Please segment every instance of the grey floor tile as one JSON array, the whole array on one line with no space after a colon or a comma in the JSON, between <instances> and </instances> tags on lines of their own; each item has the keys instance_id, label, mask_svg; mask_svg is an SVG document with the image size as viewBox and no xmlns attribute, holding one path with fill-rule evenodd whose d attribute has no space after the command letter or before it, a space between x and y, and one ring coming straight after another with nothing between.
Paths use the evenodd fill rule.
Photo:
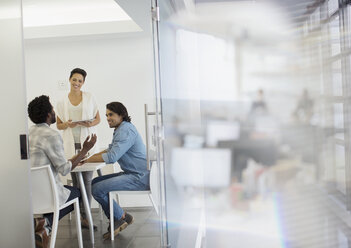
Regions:
<instances>
[{"instance_id":1,"label":"grey floor tile","mask_svg":"<svg viewBox=\"0 0 351 248\"><path fill-rule=\"evenodd\" d=\"M129 245L127 248L141 248L139 247L146 248L156 248L160 247L160 241L159 237L136 237Z\"/></svg>"},{"instance_id":2,"label":"grey floor tile","mask_svg":"<svg viewBox=\"0 0 351 248\"><path fill-rule=\"evenodd\" d=\"M136 211L128 211L128 213L132 215L134 218L134 222L137 223L145 223L148 218L149 214L149 211L144 212Z\"/></svg>"},{"instance_id":3,"label":"grey floor tile","mask_svg":"<svg viewBox=\"0 0 351 248\"><path fill-rule=\"evenodd\" d=\"M130 239L134 237L135 235L140 229L143 225L141 224L134 223L132 224L127 226L127 228L122 231L123 232L120 232L118 236L119 236L124 239Z\"/></svg>"},{"instance_id":4,"label":"grey floor tile","mask_svg":"<svg viewBox=\"0 0 351 248\"><path fill-rule=\"evenodd\" d=\"M127 208L126 211L134 216L134 223L129 226L118 235L116 236L114 241L108 240L103 240L103 235L107 230L109 222L105 215L101 221L100 219L100 214L98 209L94 209L92 212L93 222L99 229L94 233L95 243L93 247L90 241L89 229L82 229L83 242L85 248L113 248L142 247L151 248L159 247L159 230L157 216L153 208ZM55 248L74 248L78 247L78 243L75 222L75 217L73 213L71 221L68 215L60 220Z\"/></svg>"},{"instance_id":5,"label":"grey floor tile","mask_svg":"<svg viewBox=\"0 0 351 248\"><path fill-rule=\"evenodd\" d=\"M152 211L146 221L146 223L159 223L160 221L160 217L157 215L155 211Z\"/></svg>"},{"instance_id":6,"label":"grey floor tile","mask_svg":"<svg viewBox=\"0 0 351 248\"><path fill-rule=\"evenodd\" d=\"M114 241L108 240L96 240L94 247L95 248L124 248L128 247L129 243L133 240L122 240L115 237L115 239Z\"/></svg>"},{"instance_id":7,"label":"grey floor tile","mask_svg":"<svg viewBox=\"0 0 351 248\"><path fill-rule=\"evenodd\" d=\"M139 229L135 235L135 236L140 237L156 237L160 235L160 232L158 223L144 223L140 229Z\"/></svg>"}]
</instances>

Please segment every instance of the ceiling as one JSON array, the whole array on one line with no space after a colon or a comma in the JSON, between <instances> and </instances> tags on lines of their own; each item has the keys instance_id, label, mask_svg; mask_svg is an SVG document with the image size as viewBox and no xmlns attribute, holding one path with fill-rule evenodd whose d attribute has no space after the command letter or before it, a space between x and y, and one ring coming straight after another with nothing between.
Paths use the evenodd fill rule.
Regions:
<instances>
[{"instance_id":1,"label":"ceiling","mask_svg":"<svg viewBox=\"0 0 351 248\"><path fill-rule=\"evenodd\" d=\"M121 0L52 0L23 0L23 16L24 38L27 39L87 36L95 35L114 34L123 34L130 33L145 32L150 22L148 19L149 1L137 0L131 0L127 1Z\"/></svg>"},{"instance_id":2,"label":"ceiling","mask_svg":"<svg viewBox=\"0 0 351 248\"><path fill-rule=\"evenodd\" d=\"M37 0L23 0L23 15L24 35L25 39L88 36L96 35L115 34L147 33L151 32L150 0ZM265 3L274 4L275 8L268 9L272 12L268 19L275 21L271 17L279 15L284 15L289 18L282 18L289 21L283 28L292 30L299 26L305 19L310 8L321 0L210 0L170 0L170 3L177 2L177 6L182 1L184 6L189 6L189 3L196 5L201 18L206 16L208 22L202 20L210 29L212 26L215 32L223 28L227 30L233 27L221 27L221 21L224 17L220 14L222 10L216 8L220 7L223 3L228 4L236 2L249 4L253 7L257 5L252 3ZM244 23L249 26L251 21L255 26L257 22L252 22L252 18L255 18L257 14L260 15L260 11L252 7L247 7L244 12L234 9L232 13L227 13L226 16L232 18L235 22ZM252 30L259 32L264 29L252 26ZM270 20L265 19L261 23L267 27ZM211 6L210 9L199 7L205 4ZM275 31L280 33L280 29ZM205 10L203 14L200 13Z\"/></svg>"}]
</instances>

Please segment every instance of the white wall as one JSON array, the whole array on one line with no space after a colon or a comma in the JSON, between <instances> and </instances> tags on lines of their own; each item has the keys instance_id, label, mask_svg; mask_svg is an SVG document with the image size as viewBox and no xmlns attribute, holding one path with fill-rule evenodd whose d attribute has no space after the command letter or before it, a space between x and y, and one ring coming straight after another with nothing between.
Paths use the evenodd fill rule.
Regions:
<instances>
[{"instance_id":1,"label":"white wall","mask_svg":"<svg viewBox=\"0 0 351 248\"><path fill-rule=\"evenodd\" d=\"M135 35L124 37L114 37L108 36L95 39L89 38L53 39L25 40L25 52L27 95L28 102L37 96L44 94L50 96L51 102L55 107L58 100L69 92L69 73L73 68L78 67L85 69L88 73L82 90L88 91L94 94L98 103L101 118L101 122L98 126L98 139L100 147L104 148L111 142L113 130L108 127L105 117L106 104L112 101L120 101L126 106L134 124L145 141L144 114L144 104L148 103L150 111L154 109L153 56L151 38L143 35ZM130 200L125 204L130 206L149 205L149 200L140 200L140 196L134 200ZM59 87L59 82L66 82L66 90ZM106 168L103 174L112 172L112 168Z\"/></svg>"},{"instance_id":2,"label":"white wall","mask_svg":"<svg viewBox=\"0 0 351 248\"><path fill-rule=\"evenodd\" d=\"M31 191L30 166L29 160L21 160L19 134L28 134L25 105L26 103L25 98L26 94L25 83L23 51L21 0L0 1L0 31L1 35L0 44L0 80L2 88L0 95L0 111L4 113L0 126L2 132L0 141L1 159L0 163L1 169L0 192L1 197L0 216L0 247L21 247L34 248L33 210L32 208Z\"/></svg>"}]
</instances>

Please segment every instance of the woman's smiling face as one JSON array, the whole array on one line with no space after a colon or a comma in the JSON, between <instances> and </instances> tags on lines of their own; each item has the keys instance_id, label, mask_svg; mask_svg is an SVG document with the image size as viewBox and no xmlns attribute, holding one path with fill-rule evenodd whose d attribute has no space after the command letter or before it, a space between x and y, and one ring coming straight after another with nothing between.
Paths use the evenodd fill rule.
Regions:
<instances>
[{"instance_id":1,"label":"woman's smiling face","mask_svg":"<svg viewBox=\"0 0 351 248\"><path fill-rule=\"evenodd\" d=\"M71 90L80 91L80 90L84 83L84 79L83 75L82 75L78 73L74 73L70 79L69 81L70 81L71 86Z\"/></svg>"}]
</instances>

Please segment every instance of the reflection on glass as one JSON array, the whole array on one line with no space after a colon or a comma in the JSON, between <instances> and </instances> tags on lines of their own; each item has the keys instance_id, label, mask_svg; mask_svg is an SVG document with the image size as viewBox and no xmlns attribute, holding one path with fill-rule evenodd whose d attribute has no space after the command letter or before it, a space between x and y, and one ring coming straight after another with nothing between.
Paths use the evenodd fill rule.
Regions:
<instances>
[{"instance_id":1,"label":"reflection on glass","mask_svg":"<svg viewBox=\"0 0 351 248\"><path fill-rule=\"evenodd\" d=\"M347 5L345 12L347 13L347 15L348 19L346 20L347 24L346 35L348 42L348 46L350 49L351 45L351 5Z\"/></svg>"},{"instance_id":2,"label":"reflection on glass","mask_svg":"<svg viewBox=\"0 0 351 248\"><path fill-rule=\"evenodd\" d=\"M342 96L343 94L342 80L341 65L341 60L338 60L332 63L332 74L333 90L333 94L336 96Z\"/></svg>"},{"instance_id":3,"label":"reflection on glass","mask_svg":"<svg viewBox=\"0 0 351 248\"><path fill-rule=\"evenodd\" d=\"M330 16L335 13L338 9L339 5L338 0L327 0L328 14Z\"/></svg>"},{"instance_id":4,"label":"reflection on glass","mask_svg":"<svg viewBox=\"0 0 351 248\"><path fill-rule=\"evenodd\" d=\"M341 50L340 45L340 33L339 20L339 16L336 16L329 24L329 33L330 37L331 53L332 56L339 54Z\"/></svg>"},{"instance_id":5,"label":"reflection on glass","mask_svg":"<svg viewBox=\"0 0 351 248\"><path fill-rule=\"evenodd\" d=\"M182 10L169 20L173 24L163 23L164 33L160 33L162 40L172 40L161 47L161 60L165 69L162 82L163 97L162 106L165 130L165 164L166 168L168 220L171 224L169 239L173 247L192 247L189 242L200 239L204 247L235 247L325 247L336 242L336 227L329 208L324 204L336 191L345 193L345 148L334 142L345 143L343 102L342 80L348 75L343 75L340 62L335 55L341 56L339 19L336 15L327 20L326 15L338 9L338 1L331 0L314 7L298 26L298 32L285 23L285 19L275 15L270 7L266 8L255 4L235 3L198 4L192 9ZM199 233L206 232L206 236L189 235L189 230ZM330 238L332 232L335 239Z\"/></svg>"},{"instance_id":6,"label":"reflection on glass","mask_svg":"<svg viewBox=\"0 0 351 248\"><path fill-rule=\"evenodd\" d=\"M335 138L344 139L344 119L343 104L341 103L337 103L333 105L334 113L334 122L335 134Z\"/></svg>"},{"instance_id":7,"label":"reflection on glass","mask_svg":"<svg viewBox=\"0 0 351 248\"><path fill-rule=\"evenodd\" d=\"M345 150L344 146L339 145L335 145L335 154L336 174L336 181L337 189L339 189L342 193L346 194L346 190L345 173Z\"/></svg>"}]
</instances>

